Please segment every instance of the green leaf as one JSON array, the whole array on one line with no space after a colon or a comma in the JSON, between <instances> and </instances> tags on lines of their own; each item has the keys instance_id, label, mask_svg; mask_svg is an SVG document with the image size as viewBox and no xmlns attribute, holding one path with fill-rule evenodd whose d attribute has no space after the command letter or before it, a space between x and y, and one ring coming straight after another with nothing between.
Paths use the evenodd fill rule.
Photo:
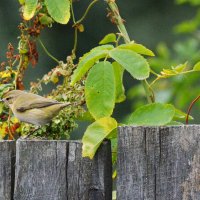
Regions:
<instances>
[{"instance_id":1,"label":"green leaf","mask_svg":"<svg viewBox=\"0 0 200 200\"><path fill-rule=\"evenodd\" d=\"M175 114L173 120L181 120L186 119L187 115L187 113L185 113L182 111L176 108L175 109ZM189 119L192 120L193 120L193 117L189 115Z\"/></svg>"},{"instance_id":2,"label":"green leaf","mask_svg":"<svg viewBox=\"0 0 200 200\"><path fill-rule=\"evenodd\" d=\"M29 20L34 16L36 9L37 8L38 0L25 0L25 4L24 8L23 17L25 20Z\"/></svg>"},{"instance_id":3,"label":"green leaf","mask_svg":"<svg viewBox=\"0 0 200 200\"><path fill-rule=\"evenodd\" d=\"M85 121L92 122L96 120L94 119L89 111L85 111L87 112L84 112L82 116L78 116L76 119L76 120Z\"/></svg>"},{"instance_id":4,"label":"green leaf","mask_svg":"<svg viewBox=\"0 0 200 200\"><path fill-rule=\"evenodd\" d=\"M194 71L200 71L200 61L196 63L193 68Z\"/></svg>"},{"instance_id":5,"label":"green leaf","mask_svg":"<svg viewBox=\"0 0 200 200\"><path fill-rule=\"evenodd\" d=\"M111 143L112 157L112 162L114 168L115 163L116 165L117 159L117 150L118 140L117 136L114 138L110 138ZM109 138L113 131L112 131L107 138ZM116 128L117 129L113 129L117 132L116 130L118 129Z\"/></svg>"},{"instance_id":6,"label":"green leaf","mask_svg":"<svg viewBox=\"0 0 200 200\"><path fill-rule=\"evenodd\" d=\"M117 127L117 123L116 120L110 117L104 117L106 118L102 118L89 125L85 133L84 134L82 141L83 144L82 149L82 156L84 157L88 157L91 159L93 158L98 148L102 142L112 131L114 129Z\"/></svg>"},{"instance_id":7,"label":"green leaf","mask_svg":"<svg viewBox=\"0 0 200 200\"><path fill-rule=\"evenodd\" d=\"M110 50L114 48L113 45L103 45L92 49L90 52L85 54L80 60L78 64L77 68L74 72L72 76L71 85L73 85L82 78L89 69L100 59L106 57L109 51Z\"/></svg>"},{"instance_id":8,"label":"green leaf","mask_svg":"<svg viewBox=\"0 0 200 200\"><path fill-rule=\"evenodd\" d=\"M4 103L0 103L0 114L2 114L4 106Z\"/></svg>"},{"instance_id":9,"label":"green leaf","mask_svg":"<svg viewBox=\"0 0 200 200\"><path fill-rule=\"evenodd\" d=\"M171 122L175 114L175 110L174 106L169 104L153 103L154 104L149 104L141 107L136 110L136 111L132 113L129 119L129 124L134 125L139 125L154 126L158 126L165 125L170 122Z\"/></svg>"},{"instance_id":10,"label":"green leaf","mask_svg":"<svg viewBox=\"0 0 200 200\"><path fill-rule=\"evenodd\" d=\"M172 67L173 71L177 73L178 74L184 71L187 66L187 62L183 63L185 64L180 64L175 67Z\"/></svg>"},{"instance_id":11,"label":"green leaf","mask_svg":"<svg viewBox=\"0 0 200 200\"><path fill-rule=\"evenodd\" d=\"M198 27L199 23L197 21L193 20L188 20L186 21L185 21L181 23L176 26L175 25L174 32L177 33L190 33L195 31Z\"/></svg>"},{"instance_id":12,"label":"green leaf","mask_svg":"<svg viewBox=\"0 0 200 200\"><path fill-rule=\"evenodd\" d=\"M194 6L200 5L200 1L198 0L176 0L176 3L179 4L189 3Z\"/></svg>"},{"instance_id":13,"label":"green leaf","mask_svg":"<svg viewBox=\"0 0 200 200\"><path fill-rule=\"evenodd\" d=\"M3 94L9 91L9 89L13 88L13 84L0 84L0 99L1 99Z\"/></svg>"},{"instance_id":14,"label":"green leaf","mask_svg":"<svg viewBox=\"0 0 200 200\"><path fill-rule=\"evenodd\" d=\"M137 53L149 56L155 56L153 52L149 49L144 46L143 45L132 42L131 43L125 44L123 44L117 47L118 48L122 49L126 49L131 50Z\"/></svg>"},{"instance_id":15,"label":"green leaf","mask_svg":"<svg viewBox=\"0 0 200 200\"><path fill-rule=\"evenodd\" d=\"M49 15L57 22L61 24L67 24L70 18L70 0L45 0L45 2Z\"/></svg>"},{"instance_id":16,"label":"green leaf","mask_svg":"<svg viewBox=\"0 0 200 200\"><path fill-rule=\"evenodd\" d=\"M113 129L111 133L108 135L107 139L110 139L111 141L115 139L117 139L117 132L118 134L117 129L118 128L114 129Z\"/></svg>"},{"instance_id":17,"label":"green leaf","mask_svg":"<svg viewBox=\"0 0 200 200\"><path fill-rule=\"evenodd\" d=\"M109 52L110 57L111 57L125 68L133 77L134 78L139 80L143 80L149 77L150 70L149 65L145 58L138 54L130 50L124 49L114 49L110 51Z\"/></svg>"},{"instance_id":18,"label":"green leaf","mask_svg":"<svg viewBox=\"0 0 200 200\"><path fill-rule=\"evenodd\" d=\"M175 121L172 121L166 124L168 126L176 126L185 125L183 123Z\"/></svg>"},{"instance_id":19,"label":"green leaf","mask_svg":"<svg viewBox=\"0 0 200 200\"><path fill-rule=\"evenodd\" d=\"M109 33L111 34L107 34L99 43L100 44L105 44L113 42L116 42L116 35L113 33Z\"/></svg>"},{"instance_id":20,"label":"green leaf","mask_svg":"<svg viewBox=\"0 0 200 200\"><path fill-rule=\"evenodd\" d=\"M25 0L18 0L21 5L23 5L25 2Z\"/></svg>"},{"instance_id":21,"label":"green leaf","mask_svg":"<svg viewBox=\"0 0 200 200\"><path fill-rule=\"evenodd\" d=\"M115 92L116 90L115 95L115 102L118 103L122 102L126 99L124 86L123 85L123 79L124 69L119 63L115 62L112 63L113 66L115 78L115 89L116 87Z\"/></svg>"},{"instance_id":22,"label":"green leaf","mask_svg":"<svg viewBox=\"0 0 200 200\"><path fill-rule=\"evenodd\" d=\"M53 19L45 14L40 13L41 16L39 18L40 23L43 25L51 25L53 23Z\"/></svg>"},{"instance_id":23,"label":"green leaf","mask_svg":"<svg viewBox=\"0 0 200 200\"><path fill-rule=\"evenodd\" d=\"M104 62L99 62L98 64L94 65L92 69L90 71L86 80L85 87L85 93L86 103L89 111L94 118L97 119L104 117L110 116L112 113L114 108L115 102L115 86L114 73L112 64L106 61Z\"/></svg>"}]
</instances>

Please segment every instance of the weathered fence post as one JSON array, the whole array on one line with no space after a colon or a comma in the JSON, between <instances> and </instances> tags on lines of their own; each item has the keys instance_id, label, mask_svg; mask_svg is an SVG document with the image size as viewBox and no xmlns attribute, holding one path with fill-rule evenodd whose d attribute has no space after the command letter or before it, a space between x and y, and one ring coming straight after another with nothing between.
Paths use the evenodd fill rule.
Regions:
<instances>
[{"instance_id":1,"label":"weathered fence post","mask_svg":"<svg viewBox=\"0 0 200 200\"><path fill-rule=\"evenodd\" d=\"M68 179L68 199L71 200L112 200L112 170L111 151L110 142L105 140L101 147L98 151L93 160L91 160L88 158L82 158L81 152L82 144L79 142L74 142L69 144L68 171L67 170Z\"/></svg>"},{"instance_id":2,"label":"weathered fence post","mask_svg":"<svg viewBox=\"0 0 200 200\"><path fill-rule=\"evenodd\" d=\"M118 159L117 199L122 200L156 200L154 199L163 200L196 200L200 199L200 126L196 125L190 126L158 127L119 127Z\"/></svg>"},{"instance_id":3,"label":"weathered fence post","mask_svg":"<svg viewBox=\"0 0 200 200\"><path fill-rule=\"evenodd\" d=\"M15 142L13 141L0 141L0 200L11 200L13 197L14 177L14 173L15 155Z\"/></svg>"},{"instance_id":4,"label":"weathered fence post","mask_svg":"<svg viewBox=\"0 0 200 200\"><path fill-rule=\"evenodd\" d=\"M81 153L81 142L75 141L40 141L18 140L16 147L16 157L15 184L14 199L17 200L88 200L110 200L112 191L111 166L111 158L110 143L106 142L101 146L93 160L89 160L88 158L82 158Z\"/></svg>"}]
</instances>

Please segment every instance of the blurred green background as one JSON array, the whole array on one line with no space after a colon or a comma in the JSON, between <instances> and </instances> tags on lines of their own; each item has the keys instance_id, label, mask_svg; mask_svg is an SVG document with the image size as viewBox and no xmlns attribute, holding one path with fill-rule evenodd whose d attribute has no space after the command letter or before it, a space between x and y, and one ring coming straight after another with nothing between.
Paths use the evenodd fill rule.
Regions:
<instances>
[{"instance_id":1,"label":"blurred green background","mask_svg":"<svg viewBox=\"0 0 200 200\"><path fill-rule=\"evenodd\" d=\"M125 20L125 24L130 35L131 39L146 46L155 52L156 57L149 61L155 71L159 72L163 67L167 68L172 65L176 65L188 61L188 66L192 66L196 62L200 60L200 49L198 28L200 19L196 19L196 24L191 25L183 30L177 30L185 33L175 33L174 27L183 21L194 18L198 10L199 0L164 0L116 0L120 9L121 15ZM155 88L157 101L172 103L178 108L186 112L190 103L199 93L199 76L198 73L187 76L179 76L166 81L159 81ZM100 0L89 13L84 23L85 31L78 35L78 46L77 57L81 56L92 48L98 45L98 42L108 33L117 32L116 27L109 21L107 17L106 3L102 0ZM12 1L0 0L0 61L4 61L7 45L10 41L17 47L19 31L17 27L20 22L18 1ZM74 35L71 22L67 25L62 25L54 24L53 27L43 31L41 35L41 39L51 53L60 60L66 60L66 56L70 55L73 45ZM122 122L127 116L133 110L146 102L143 89L138 81L133 80L128 74L125 74L124 81L127 96L127 100L116 107L114 114L117 119ZM26 89L29 90L29 82L41 77L57 64L50 59L38 45L38 48L40 56L38 65L34 68L30 67L27 71L25 82ZM75 15L77 19L81 17L88 5L92 1L86 0L81 0L74 3ZM193 108L192 115L196 118L192 123L200 123L199 116L200 102ZM176 4L184 1L189 3L178 5Z\"/></svg>"}]
</instances>

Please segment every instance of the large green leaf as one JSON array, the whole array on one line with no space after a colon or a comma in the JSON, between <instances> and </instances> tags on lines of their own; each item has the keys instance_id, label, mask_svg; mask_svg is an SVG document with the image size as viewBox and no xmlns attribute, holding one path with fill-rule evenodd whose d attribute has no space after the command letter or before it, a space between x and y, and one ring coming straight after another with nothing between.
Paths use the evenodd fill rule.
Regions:
<instances>
[{"instance_id":1,"label":"large green leaf","mask_svg":"<svg viewBox=\"0 0 200 200\"><path fill-rule=\"evenodd\" d=\"M29 20L34 16L37 6L38 0L25 0L25 4L24 8L23 17L25 20Z\"/></svg>"},{"instance_id":2,"label":"large green leaf","mask_svg":"<svg viewBox=\"0 0 200 200\"><path fill-rule=\"evenodd\" d=\"M104 117L106 118L102 118L96 121L87 127L87 129L85 133L84 134L82 141L83 144L82 149L82 156L84 157L88 157L92 159L95 154L95 153L100 145L104 139L108 137L108 136L112 131L112 130L116 129L117 125L117 124L116 120L110 117Z\"/></svg>"},{"instance_id":3,"label":"large green leaf","mask_svg":"<svg viewBox=\"0 0 200 200\"><path fill-rule=\"evenodd\" d=\"M118 103L122 102L126 99L124 86L123 85L123 77L124 69L119 63L115 62L112 63L113 66L115 78L115 88L116 86L115 92L116 90L115 95L115 102Z\"/></svg>"},{"instance_id":4,"label":"large green leaf","mask_svg":"<svg viewBox=\"0 0 200 200\"><path fill-rule=\"evenodd\" d=\"M89 69L100 59L106 57L109 51L110 50L114 48L113 45L103 45L92 49L90 52L85 54L80 60L76 70L74 72L72 76L71 84L73 85L82 78Z\"/></svg>"},{"instance_id":5,"label":"large green leaf","mask_svg":"<svg viewBox=\"0 0 200 200\"><path fill-rule=\"evenodd\" d=\"M138 125L155 126L159 126L167 124L172 121L173 118L175 114L175 110L174 106L169 104L153 103L154 104L149 104L141 107L136 110L136 111L132 113L129 119L129 124L134 125Z\"/></svg>"},{"instance_id":6,"label":"large green leaf","mask_svg":"<svg viewBox=\"0 0 200 200\"><path fill-rule=\"evenodd\" d=\"M57 22L63 24L67 24L70 18L70 0L45 0L45 2L48 12L53 19Z\"/></svg>"},{"instance_id":7,"label":"large green leaf","mask_svg":"<svg viewBox=\"0 0 200 200\"><path fill-rule=\"evenodd\" d=\"M123 49L128 49L133 51L137 53L149 56L155 56L153 52L149 49L144 46L143 45L132 42L127 44L123 44L119 46L118 47L118 48Z\"/></svg>"},{"instance_id":8,"label":"large green leaf","mask_svg":"<svg viewBox=\"0 0 200 200\"><path fill-rule=\"evenodd\" d=\"M94 65L92 69L90 71L86 80L85 87L85 91L86 103L89 111L94 118L97 119L104 117L110 116L112 113L114 108L115 102L115 84L114 73L112 64L106 61L104 62L99 62L98 64Z\"/></svg>"},{"instance_id":9,"label":"large green leaf","mask_svg":"<svg viewBox=\"0 0 200 200\"><path fill-rule=\"evenodd\" d=\"M119 48L109 51L110 58L111 57L125 68L133 77L134 78L139 80L143 80L149 77L150 70L149 65L145 58L138 54L133 51L125 49L117 49Z\"/></svg>"}]
</instances>

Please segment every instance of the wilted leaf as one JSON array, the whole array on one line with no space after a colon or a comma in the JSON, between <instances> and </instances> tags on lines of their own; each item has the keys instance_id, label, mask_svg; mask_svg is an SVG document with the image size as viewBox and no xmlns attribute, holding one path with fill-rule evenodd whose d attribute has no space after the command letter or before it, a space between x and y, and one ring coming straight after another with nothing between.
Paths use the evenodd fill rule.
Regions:
<instances>
[{"instance_id":1,"label":"wilted leaf","mask_svg":"<svg viewBox=\"0 0 200 200\"><path fill-rule=\"evenodd\" d=\"M145 58L138 54L130 50L124 49L114 49L110 51L109 50L109 55L117 62L125 68L133 77L134 78L139 80L143 80L149 77L150 70L149 65Z\"/></svg>"},{"instance_id":2,"label":"wilted leaf","mask_svg":"<svg viewBox=\"0 0 200 200\"><path fill-rule=\"evenodd\" d=\"M156 103L152 103L141 107L136 110L136 111L132 113L129 119L129 124L134 125L139 125L154 126L158 126L165 125L170 122L171 122L175 114L175 109L173 105L167 104Z\"/></svg>"},{"instance_id":3,"label":"wilted leaf","mask_svg":"<svg viewBox=\"0 0 200 200\"><path fill-rule=\"evenodd\" d=\"M45 0L45 2L49 15L57 22L63 24L67 24L70 18L70 0Z\"/></svg>"},{"instance_id":4,"label":"wilted leaf","mask_svg":"<svg viewBox=\"0 0 200 200\"><path fill-rule=\"evenodd\" d=\"M117 127L117 123L116 120L110 117L104 117L106 118L102 118L96 121L87 127L87 129L85 133L84 134L82 141L83 144L82 149L82 156L84 157L88 157L91 159L93 158L98 148L102 142L112 131L114 129Z\"/></svg>"},{"instance_id":5,"label":"wilted leaf","mask_svg":"<svg viewBox=\"0 0 200 200\"><path fill-rule=\"evenodd\" d=\"M86 80L85 87L85 91L86 103L89 111L95 119L100 119L98 118L106 117L111 115L113 111L115 103L115 86L114 73L112 64L106 61L104 62L99 62L98 64L94 65L92 69L90 71Z\"/></svg>"}]
</instances>

